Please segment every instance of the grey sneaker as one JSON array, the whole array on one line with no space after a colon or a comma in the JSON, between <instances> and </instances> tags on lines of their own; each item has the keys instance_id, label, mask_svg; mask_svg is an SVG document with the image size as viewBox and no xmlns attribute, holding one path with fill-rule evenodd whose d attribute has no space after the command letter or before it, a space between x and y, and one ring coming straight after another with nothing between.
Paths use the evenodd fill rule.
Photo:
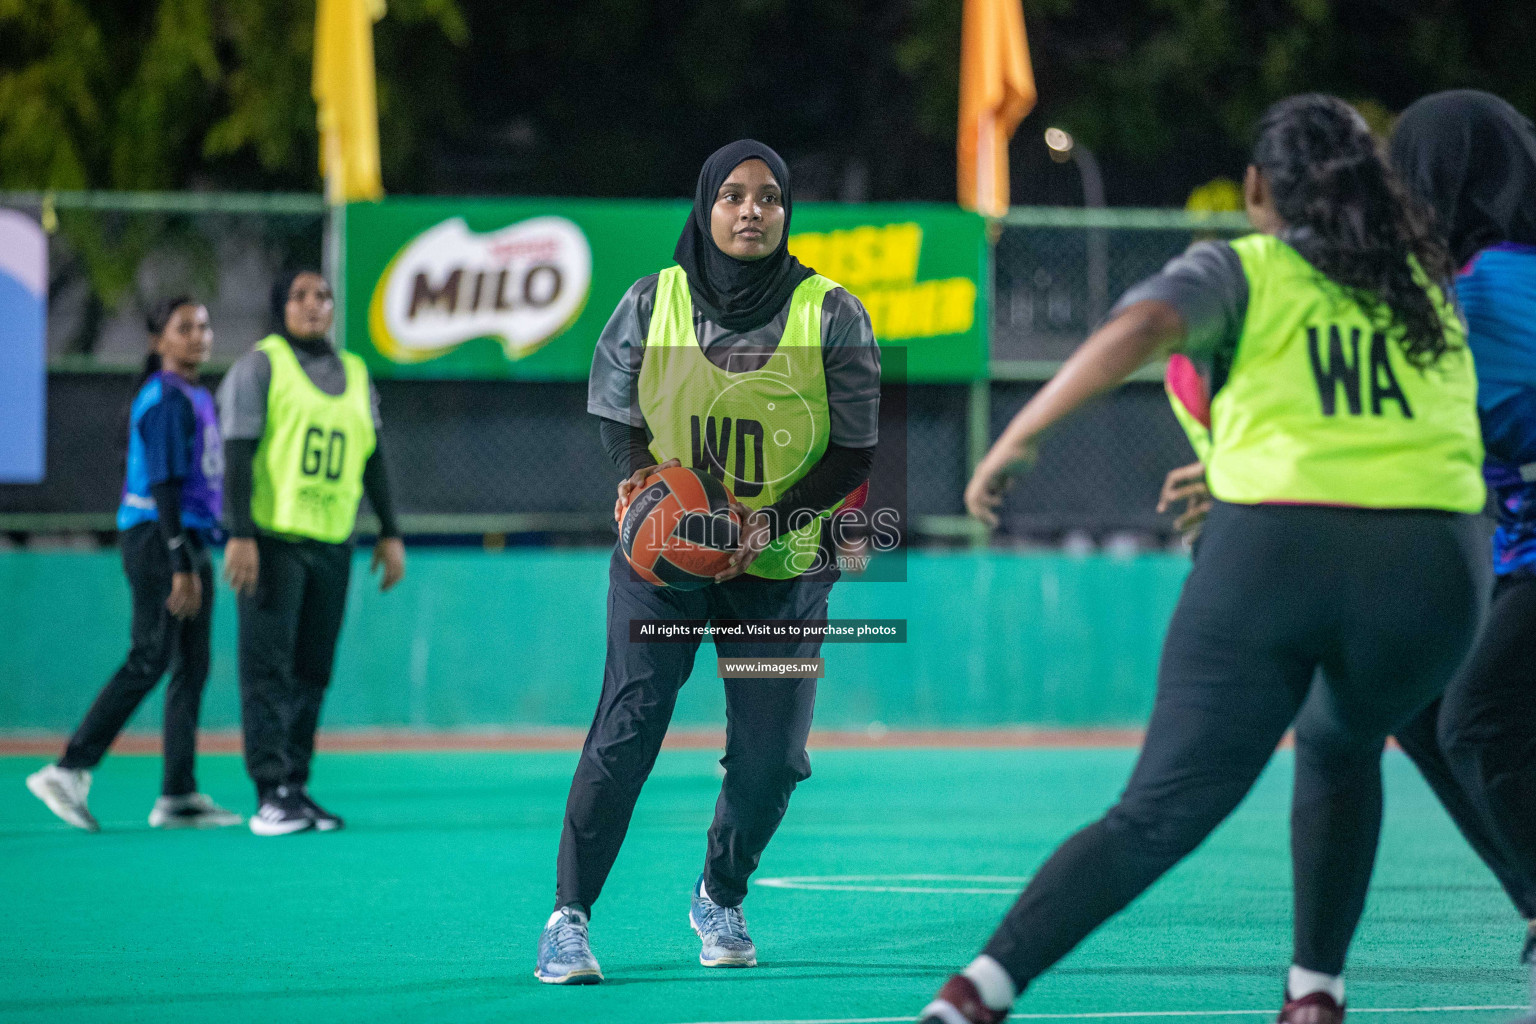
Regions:
<instances>
[{"instance_id":1,"label":"grey sneaker","mask_svg":"<svg viewBox=\"0 0 1536 1024\"><path fill-rule=\"evenodd\" d=\"M717 904L705 893L702 874L696 883L693 891L689 917L692 928L702 941L700 963L707 967L753 967L757 964L755 947L747 931L742 910L738 907L725 907Z\"/></svg>"},{"instance_id":2,"label":"grey sneaker","mask_svg":"<svg viewBox=\"0 0 1536 1024\"><path fill-rule=\"evenodd\" d=\"M570 907L562 907L551 915L540 937L535 977L542 982L550 984L594 984L603 981L601 969L591 952L588 939L588 919L586 915Z\"/></svg>"},{"instance_id":3,"label":"grey sneaker","mask_svg":"<svg viewBox=\"0 0 1536 1024\"><path fill-rule=\"evenodd\" d=\"M51 764L27 776L26 787L57 816L70 825L91 832L99 832L100 826L89 810L86 803L91 781L91 771L66 769Z\"/></svg>"},{"instance_id":4,"label":"grey sneaker","mask_svg":"<svg viewBox=\"0 0 1536 1024\"><path fill-rule=\"evenodd\" d=\"M180 828L212 828L239 825L243 820L241 816L218 805L208 796L202 792L178 796L162 796L157 799L147 819L151 827L171 829Z\"/></svg>"}]
</instances>

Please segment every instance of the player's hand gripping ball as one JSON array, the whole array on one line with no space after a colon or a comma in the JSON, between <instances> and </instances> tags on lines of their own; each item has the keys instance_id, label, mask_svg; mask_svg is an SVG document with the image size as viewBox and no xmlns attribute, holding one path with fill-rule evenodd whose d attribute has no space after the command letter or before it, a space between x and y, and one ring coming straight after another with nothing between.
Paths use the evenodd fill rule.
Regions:
<instances>
[{"instance_id":1,"label":"player's hand gripping ball","mask_svg":"<svg viewBox=\"0 0 1536 1024\"><path fill-rule=\"evenodd\" d=\"M740 545L742 523L730 507L735 499L722 482L704 472L673 466L649 475L631 495L620 521L620 546L630 565L640 577L656 585L685 590L699 589L714 582L714 577L727 569L730 557Z\"/></svg>"}]
</instances>

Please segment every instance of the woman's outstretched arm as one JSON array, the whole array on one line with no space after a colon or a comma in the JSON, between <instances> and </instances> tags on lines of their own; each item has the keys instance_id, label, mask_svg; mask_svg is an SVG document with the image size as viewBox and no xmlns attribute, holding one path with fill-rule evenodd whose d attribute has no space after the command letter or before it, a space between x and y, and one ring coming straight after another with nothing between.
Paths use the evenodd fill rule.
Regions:
<instances>
[{"instance_id":1,"label":"woman's outstretched arm","mask_svg":"<svg viewBox=\"0 0 1536 1024\"><path fill-rule=\"evenodd\" d=\"M1112 389L1147 362L1172 350L1185 335L1185 319L1173 305L1160 299L1134 302L1091 335L1069 358L1046 385L1019 411L976 469L965 491L967 512L990 526L997 526L996 510L1013 479L1033 460L1037 438L1050 427L1100 393Z\"/></svg>"}]
</instances>

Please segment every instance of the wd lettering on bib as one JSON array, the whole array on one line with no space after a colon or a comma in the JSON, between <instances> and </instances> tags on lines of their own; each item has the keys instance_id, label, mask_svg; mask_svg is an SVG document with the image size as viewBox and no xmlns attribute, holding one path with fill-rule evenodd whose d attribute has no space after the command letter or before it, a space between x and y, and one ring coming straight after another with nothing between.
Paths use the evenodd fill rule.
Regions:
<instances>
[{"instance_id":1,"label":"wd lettering on bib","mask_svg":"<svg viewBox=\"0 0 1536 1024\"><path fill-rule=\"evenodd\" d=\"M728 471L733 422L729 417L722 418L718 425L714 416L703 417L701 431L701 417L694 415L691 419L691 468L711 474L722 481L739 498L755 497L762 493L765 481L764 429L762 423L751 419L735 420L735 466L733 472ZM747 454L749 447L752 451L750 468Z\"/></svg>"},{"instance_id":2,"label":"wd lettering on bib","mask_svg":"<svg viewBox=\"0 0 1536 1024\"><path fill-rule=\"evenodd\" d=\"M1361 368L1361 328L1350 326L1347 354L1343 332L1337 324L1327 327L1327 346L1326 363L1321 350L1318 327L1306 328L1311 369L1317 386L1323 415L1335 416L1338 390L1342 385L1349 415L1362 416L1364 404ZM1386 335L1378 331L1371 334L1368 352L1368 367L1365 378L1368 383L1371 416L1383 416L1383 401L1395 401L1403 418L1413 418L1412 410L1392 368Z\"/></svg>"}]
</instances>

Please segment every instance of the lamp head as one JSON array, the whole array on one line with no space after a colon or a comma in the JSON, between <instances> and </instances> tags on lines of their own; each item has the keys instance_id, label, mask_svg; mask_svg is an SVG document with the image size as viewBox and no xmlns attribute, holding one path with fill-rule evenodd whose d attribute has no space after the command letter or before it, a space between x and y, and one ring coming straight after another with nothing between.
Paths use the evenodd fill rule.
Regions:
<instances>
[{"instance_id":1,"label":"lamp head","mask_svg":"<svg viewBox=\"0 0 1536 1024\"><path fill-rule=\"evenodd\" d=\"M1045 132L1044 137L1052 160L1058 163L1065 163L1071 159L1074 143L1072 136L1064 130L1056 127L1050 127Z\"/></svg>"}]
</instances>

